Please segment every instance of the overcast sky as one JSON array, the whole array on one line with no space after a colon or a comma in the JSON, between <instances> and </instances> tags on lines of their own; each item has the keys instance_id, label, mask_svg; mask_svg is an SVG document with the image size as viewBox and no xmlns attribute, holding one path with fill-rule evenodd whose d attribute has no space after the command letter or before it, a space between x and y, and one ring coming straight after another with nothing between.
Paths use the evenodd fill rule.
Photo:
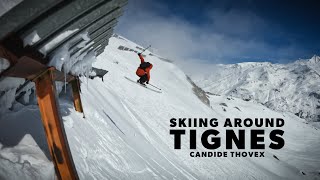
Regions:
<instances>
[{"instance_id":1,"label":"overcast sky","mask_svg":"<svg viewBox=\"0 0 320 180\"><path fill-rule=\"evenodd\" d=\"M123 16L119 19L119 23L115 30L115 32L141 45L146 46L150 44L159 51L160 54L176 61L191 61L199 63L235 63L249 61L289 62L301 58L310 58L315 54L320 54L320 1L316 0L299 1L291 0L283 0L279 2L275 0L261 0L257 1L251 0L200 0L196 1L183 0L179 1L163 0L130 0L127 6Z\"/></svg>"}]
</instances>

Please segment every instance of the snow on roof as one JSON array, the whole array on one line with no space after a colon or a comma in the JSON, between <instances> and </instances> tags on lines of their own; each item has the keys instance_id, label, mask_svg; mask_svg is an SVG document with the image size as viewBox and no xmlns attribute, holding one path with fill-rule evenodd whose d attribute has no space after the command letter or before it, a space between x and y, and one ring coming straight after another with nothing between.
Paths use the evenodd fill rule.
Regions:
<instances>
[{"instance_id":1,"label":"snow on roof","mask_svg":"<svg viewBox=\"0 0 320 180\"><path fill-rule=\"evenodd\" d=\"M73 34L74 33L80 29L75 29L73 30L68 30L60 34L52 40L44 45L40 50L43 54L45 54L51 49L66 38Z\"/></svg>"}]
</instances>

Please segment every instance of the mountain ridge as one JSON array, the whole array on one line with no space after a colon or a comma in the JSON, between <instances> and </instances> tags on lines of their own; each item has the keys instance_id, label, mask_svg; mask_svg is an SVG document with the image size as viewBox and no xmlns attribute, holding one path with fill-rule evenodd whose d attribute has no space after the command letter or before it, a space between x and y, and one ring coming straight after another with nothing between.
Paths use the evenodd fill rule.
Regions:
<instances>
[{"instance_id":1,"label":"mountain ridge","mask_svg":"<svg viewBox=\"0 0 320 180\"><path fill-rule=\"evenodd\" d=\"M320 121L320 58L319 56L315 55L310 59L306 60L299 60L286 64L275 64L268 62L248 62L233 64L218 64L215 69L209 73L207 73L207 78L203 75L195 74L191 75L191 77L197 85L205 90L205 91L216 94L228 95L240 98L247 101L255 101L261 103L274 110L291 112L309 121Z\"/></svg>"}]
</instances>

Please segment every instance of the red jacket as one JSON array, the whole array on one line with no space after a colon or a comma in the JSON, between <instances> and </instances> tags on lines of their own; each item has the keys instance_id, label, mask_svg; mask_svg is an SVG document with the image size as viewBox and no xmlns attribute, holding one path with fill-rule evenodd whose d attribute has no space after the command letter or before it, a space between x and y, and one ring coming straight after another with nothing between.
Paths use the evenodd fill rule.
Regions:
<instances>
[{"instance_id":1,"label":"red jacket","mask_svg":"<svg viewBox=\"0 0 320 180\"><path fill-rule=\"evenodd\" d=\"M150 78L150 70L151 70L153 66L150 62L150 66L144 69L143 69L139 67L138 68L136 72L137 76L141 77L142 76L146 74L147 74L148 80L149 82ZM143 57L140 53L139 57L141 61L141 64L145 62Z\"/></svg>"},{"instance_id":2,"label":"red jacket","mask_svg":"<svg viewBox=\"0 0 320 180\"><path fill-rule=\"evenodd\" d=\"M140 54L138 55L141 61L141 63L145 62L143 56Z\"/></svg>"}]
</instances>

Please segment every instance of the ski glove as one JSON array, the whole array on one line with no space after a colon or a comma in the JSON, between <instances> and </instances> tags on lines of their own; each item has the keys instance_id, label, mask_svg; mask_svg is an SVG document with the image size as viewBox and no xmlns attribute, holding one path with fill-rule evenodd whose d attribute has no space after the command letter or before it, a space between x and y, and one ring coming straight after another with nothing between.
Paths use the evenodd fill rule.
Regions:
<instances>
[{"instance_id":1,"label":"ski glove","mask_svg":"<svg viewBox=\"0 0 320 180\"><path fill-rule=\"evenodd\" d=\"M145 82L148 84L149 84L149 81Z\"/></svg>"},{"instance_id":2,"label":"ski glove","mask_svg":"<svg viewBox=\"0 0 320 180\"><path fill-rule=\"evenodd\" d=\"M142 53L138 53L138 56L142 55L140 54Z\"/></svg>"}]
</instances>

